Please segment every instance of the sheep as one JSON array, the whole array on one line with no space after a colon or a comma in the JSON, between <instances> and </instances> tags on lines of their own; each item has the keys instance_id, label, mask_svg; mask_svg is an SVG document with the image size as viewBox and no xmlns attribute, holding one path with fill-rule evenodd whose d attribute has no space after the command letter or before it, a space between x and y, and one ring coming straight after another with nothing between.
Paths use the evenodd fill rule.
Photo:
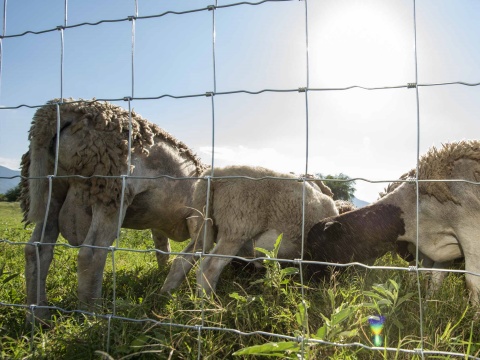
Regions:
<instances>
[{"instance_id":1,"label":"sheep","mask_svg":"<svg viewBox=\"0 0 480 360\"><path fill-rule=\"evenodd\" d=\"M335 200L335 206L337 207L339 214L342 214L356 209L356 207L352 202L344 200Z\"/></svg>"},{"instance_id":2,"label":"sheep","mask_svg":"<svg viewBox=\"0 0 480 360\"><path fill-rule=\"evenodd\" d=\"M477 239L480 232L480 224L477 219L480 213L480 143L477 139L444 144L440 149L433 147L420 159L418 168L419 220L419 252L427 266L439 268L453 260L465 257L465 271L480 275L480 247ZM309 232L306 243L308 253L313 253L321 261L340 263L354 261L368 263L381 256L402 242L406 242L414 249L417 237L416 187L414 180L394 184L385 195L371 205L337 216L325 219L314 225ZM466 282L471 294L472 303L479 304L480 277L466 272ZM403 177L415 176L415 169Z\"/></svg>"},{"instance_id":3,"label":"sheep","mask_svg":"<svg viewBox=\"0 0 480 360\"><path fill-rule=\"evenodd\" d=\"M156 248L165 252L170 251L168 240L183 241L190 237L186 218L191 204L192 188L197 176L207 168L187 146L157 126L150 123L137 114L106 102L88 101L68 99L54 99L38 109L34 115L29 135L30 144L28 152L22 157L22 189L21 202L25 223L35 223L35 228L29 243L25 248L27 303L36 305L35 314L27 314L27 321L32 321L34 315L40 319L48 319L47 299L45 285L48 270L53 257L54 246L45 245L55 243L60 232L73 246L89 245L94 247L81 247L78 256L78 295L81 309L93 310L96 300L101 298L102 278L108 248L117 236L117 231L119 220L123 227L134 229L151 229ZM49 202L49 181L46 177L54 173L55 152L57 139L57 105L60 112L60 132L58 158L58 176L50 177L52 188ZM160 267L166 263L169 254L158 254L157 259ZM80 175L87 178L69 177L73 175ZM127 160L130 151L132 161Z\"/></svg>"},{"instance_id":4,"label":"sheep","mask_svg":"<svg viewBox=\"0 0 480 360\"><path fill-rule=\"evenodd\" d=\"M197 287L199 294L209 294L215 290L220 275L223 269L231 260L230 256L240 256L254 258L262 255L255 250L256 246L271 251L278 236L284 234L278 256L280 258L293 259L301 257L302 239L302 208L303 191L305 191L305 218L304 227L305 233L320 219L339 214L331 197L323 193L320 189L329 190L324 184L304 184L292 175L279 173L260 167L236 166L214 169L214 176L209 180L199 180L195 185L193 197L193 206L195 210L190 218L191 241L183 251L174 261L160 292L165 295L179 286L196 261L195 253L201 250L225 257L208 256L203 259L197 273ZM197 214L205 211L208 186L209 188L209 219L205 222L203 217ZM203 238L203 224L207 224L207 237ZM205 177L211 174L208 170L202 175Z\"/></svg>"}]
</instances>

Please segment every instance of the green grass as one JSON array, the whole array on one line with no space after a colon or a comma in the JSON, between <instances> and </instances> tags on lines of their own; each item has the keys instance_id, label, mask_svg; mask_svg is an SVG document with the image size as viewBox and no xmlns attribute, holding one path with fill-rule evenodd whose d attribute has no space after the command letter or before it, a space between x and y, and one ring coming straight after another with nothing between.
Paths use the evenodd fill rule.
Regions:
<instances>
[{"instance_id":1,"label":"green grass","mask_svg":"<svg viewBox=\"0 0 480 360\"><path fill-rule=\"evenodd\" d=\"M420 346L419 305L415 275L404 271L382 271L351 268L341 273L335 272L318 281L305 284L303 304L299 277L277 267L276 263L267 264L268 272L228 266L221 276L216 297L202 301L194 296L194 273L171 298L160 297L159 290L169 269L158 269L153 252L142 253L117 251L115 255L115 299L116 315L133 319L151 319L165 323L183 324L193 329L164 325L153 322L136 322L87 316L55 311L51 326L33 329L25 324L25 308L0 305L0 358L11 359L196 359L200 350L205 359L230 359L235 352L245 352L236 358L260 359L277 354L282 358L295 358L302 349L298 343L260 334L246 336L227 331L198 329L201 324L214 328L235 329L247 333L258 331L296 337L303 334L313 339L322 339L339 343L357 342L373 347L368 317L380 313L387 317L382 334L389 348L415 349ZM480 356L480 323L476 310L469 305L463 276L450 274L435 298L423 302L423 327L424 349L459 353ZM57 246L47 285L50 303L66 310L76 309L76 249ZM0 242L0 303L25 304L25 290L23 246ZM303 347L304 358L318 359L421 359L413 354L367 350L357 347L338 347L320 344ZM0 203L0 238L16 242L27 242L33 227L24 229L18 204ZM122 230L120 246L124 248L147 249L153 246L149 232ZM104 277L104 314L111 313L113 306L113 281L112 262L109 256ZM404 262L389 254L378 260L377 265L407 266ZM185 244L174 244L173 249L178 252ZM426 356L428 360L448 356ZM307 309L308 318L304 316L304 305Z\"/></svg>"}]
</instances>

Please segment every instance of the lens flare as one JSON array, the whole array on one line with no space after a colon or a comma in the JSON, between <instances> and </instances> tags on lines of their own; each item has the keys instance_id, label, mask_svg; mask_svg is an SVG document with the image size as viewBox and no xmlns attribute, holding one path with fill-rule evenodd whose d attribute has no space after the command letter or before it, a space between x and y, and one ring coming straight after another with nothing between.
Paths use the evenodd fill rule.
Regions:
<instances>
[{"instance_id":1,"label":"lens flare","mask_svg":"<svg viewBox=\"0 0 480 360\"><path fill-rule=\"evenodd\" d=\"M370 316L368 319L372 333L373 333L372 341L375 346L382 346L383 344L383 338L382 333L381 335L384 325L385 321L385 317L381 315L377 316Z\"/></svg>"}]
</instances>

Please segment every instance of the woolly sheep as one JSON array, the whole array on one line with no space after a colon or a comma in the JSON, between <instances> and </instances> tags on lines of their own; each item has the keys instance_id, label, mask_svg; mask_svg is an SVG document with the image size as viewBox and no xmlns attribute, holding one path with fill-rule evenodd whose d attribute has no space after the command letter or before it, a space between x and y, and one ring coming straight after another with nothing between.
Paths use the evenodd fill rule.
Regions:
<instances>
[{"instance_id":1,"label":"woolly sheep","mask_svg":"<svg viewBox=\"0 0 480 360\"><path fill-rule=\"evenodd\" d=\"M480 274L480 248L478 238L480 231L480 188L477 184L480 180L480 142L475 140L447 143L440 149L432 148L419 161L419 181L419 252L426 265L439 268L453 260L465 256L465 271ZM417 232L416 190L414 182L399 182L390 188L388 193L373 204L341 215L325 219L312 227L307 238L307 252L315 253L321 261L344 263L352 261L365 262L373 261L402 241L406 242L412 247L416 246ZM472 301L478 304L480 300L480 277L466 272L466 283L472 294ZM416 172L410 172L414 177Z\"/></svg>"},{"instance_id":2,"label":"woolly sheep","mask_svg":"<svg viewBox=\"0 0 480 360\"><path fill-rule=\"evenodd\" d=\"M168 240L184 241L190 237L186 219L191 203L192 188L196 177L206 168L188 147L160 128L137 115L107 102L63 100L54 99L36 111L32 123L29 136L30 143L29 150L22 158L22 190L21 203L25 221L35 223L33 234L25 250L26 265L27 303L37 305L33 314L27 315L30 321L33 315L43 320L49 317L45 283L54 248L39 243L55 243L60 232L71 245L90 245L95 247L81 247L78 256L78 295L81 308L92 310L96 299L101 299L102 276L108 250L116 237L119 219L124 227L135 229L151 229L156 249L170 251ZM51 198L49 203L49 181L45 178L54 172L55 151L57 136L57 104L60 111L60 131L58 165L58 177L51 177L52 187ZM157 259L160 265L166 264L168 255L158 254ZM127 174L134 176L125 178L125 184L120 177L96 177L101 176L118 176ZM43 237L42 232L48 203L49 208ZM171 178L193 177L193 180L176 180ZM67 177L72 175L81 175L87 178ZM131 168L127 159L131 151ZM120 206L122 200L124 207L120 215Z\"/></svg>"},{"instance_id":3,"label":"woolly sheep","mask_svg":"<svg viewBox=\"0 0 480 360\"><path fill-rule=\"evenodd\" d=\"M197 284L199 291L209 293L215 290L218 279L223 269L231 260L230 256L243 256L252 258L264 255L255 253L255 247L271 250L278 236L283 233L283 238L279 252L279 258L293 259L301 257L302 227L302 205L303 193L305 189L305 234L319 219L339 214L331 197L323 193L317 185L304 184L292 175L278 173L261 167L233 166L215 169L214 176L210 181L209 215L210 221L204 222L204 217L197 215L206 209L207 188L209 184L207 180L199 180L195 186L192 206L196 211L189 220L191 225L191 241L184 250L174 261L162 288L161 293L169 293L181 283L196 261L194 253L202 249L206 252L211 250L210 254L220 256L206 256L202 261L197 273ZM203 239L203 226L207 223L207 238ZM211 175L208 170L203 176ZM242 178L237 177L248 177L256 180ZM284 178L279 180L273 178Z\"/></svg>"}]
</instances>

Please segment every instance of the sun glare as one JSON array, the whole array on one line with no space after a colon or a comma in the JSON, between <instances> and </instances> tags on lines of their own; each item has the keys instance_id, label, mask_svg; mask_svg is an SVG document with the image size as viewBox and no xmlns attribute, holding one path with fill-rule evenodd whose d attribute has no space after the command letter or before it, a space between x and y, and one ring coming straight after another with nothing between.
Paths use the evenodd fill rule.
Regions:
<instances>
[{"instance_id":1,"label":"sun glare","mask_svg":"<svg viewBox=\"0 0 480 360\"><path fill-rule=\"evenodd\" d=\"M371 1L354 2L334 1L323 3L314 8L309 48L312 67L311 79L314 86L336 86L357 85L370 86L402 84L412 80L413 74L413 28L411 18L411 9L405 6L405 2L393 1Z\"/></svg>"}]
</instances>

